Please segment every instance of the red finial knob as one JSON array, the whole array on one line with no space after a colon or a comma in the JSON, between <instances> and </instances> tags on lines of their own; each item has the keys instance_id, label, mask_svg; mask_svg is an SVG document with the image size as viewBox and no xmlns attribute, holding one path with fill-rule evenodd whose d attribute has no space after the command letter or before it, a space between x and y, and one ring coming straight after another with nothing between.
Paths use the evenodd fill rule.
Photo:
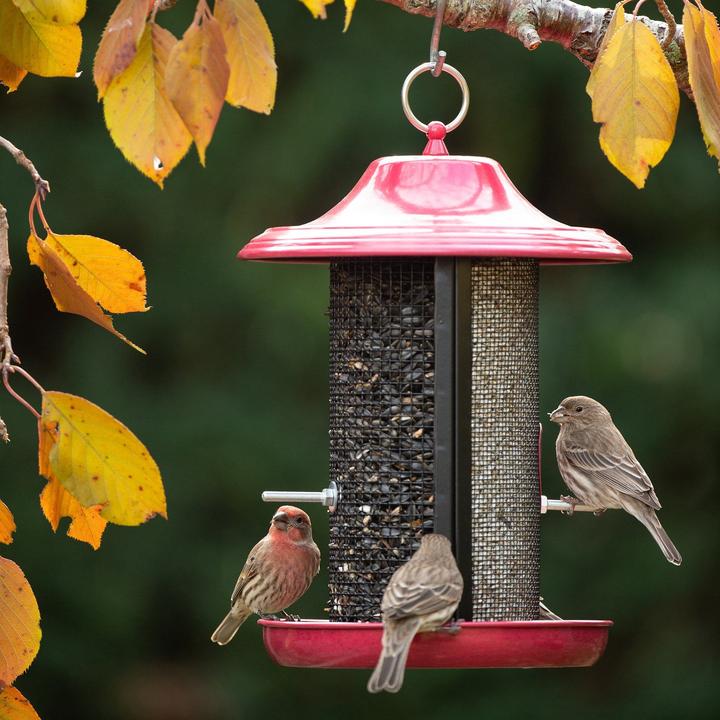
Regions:
<instances>
[{"instance_id":1,"label":"red finial knob","mask_svg":"<svg viewBox=\"0 0 720 720\"><path fill-rule=\"evenodd\" d=\"M447 130L445 125L439 121L433 121L428 124L427 136L429 140L443 140L447 134Z\"/></svg>"},{"instance_id":2,"label":"red finial knob","mask_svg":"<svg viewBox=\"0 0 720 720\"><path fill-rule=\"evenodd\" d=\"M433 121L428 124L426 134L427 134L428 142L423 152L424 155L449 155L444 142L447 131L446 125L439 121Z\"/></svg>"}]
</instances>

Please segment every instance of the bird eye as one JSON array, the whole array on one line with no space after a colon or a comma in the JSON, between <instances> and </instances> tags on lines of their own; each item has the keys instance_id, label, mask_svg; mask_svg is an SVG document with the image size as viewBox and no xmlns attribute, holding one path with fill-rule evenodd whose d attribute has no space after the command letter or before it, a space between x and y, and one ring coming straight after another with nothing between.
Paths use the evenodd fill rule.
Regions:
<instances>
[{"instance_id":1,"label":"bird eye","mask_svg":"<svg viewBox=\"0 0 720 720\"><path fill-rule=\"evenodd\" d=\"M583 408L582 406L577 406L575 409L577 413L582 412Z\"/></svg>"},{"instance_id":2,"label":"bird eye","mask_svg":"<svg viewBox=\"0 0 720 720\"><path fill-rule=\"evenodd\" d=\"M299 524L301 524L304 522L304 518L300 516L296 518L296 522Z\"/></svg>"}]
</instances>

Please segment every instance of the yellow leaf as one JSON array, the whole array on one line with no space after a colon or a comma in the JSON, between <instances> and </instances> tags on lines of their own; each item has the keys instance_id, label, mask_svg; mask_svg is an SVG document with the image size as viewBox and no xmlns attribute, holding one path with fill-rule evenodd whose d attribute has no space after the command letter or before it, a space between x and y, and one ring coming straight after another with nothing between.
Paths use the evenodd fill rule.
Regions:
<instances>
[{"instance_id":1,"label":"yellow leaf","mask_svg":"<svg viewBox=\"0 0 720 720\"><path fill-rule=\"evenodd\" d=\"M354 9L356 4L356 0L344 0L346 12L345 13L345 20L344 27L343 31L346 32L349 27L352 17Z\"/></svg>"},{"instance_id":2,"label":"yellow leaf","mask_svg":"<svg viewBox=\"0 0 720 720\"><path fill-rule=\"evenodd\" d=\"M333 2L335 0L300 0L306 6L313 16L315 18L326 19L327 16L325 7Z\"/></svg>"},{"instance_id":3,"label":"yellow leaf","mask_svg":"<svg viewBox=\"0 0 720 720\"><path fill-rule=\"evenodd\" d=\"M7 544L11 544L13 540L12 535L15 531L16 527L12 513L6 505L0 500L0 543Z\"/></svg>"},{"instance_id":4,"label":"yellow leaf","mask_svg":"<svg viewBox=\"0 0 720 720\"><path fill-rule=\"evenodd\" d=\"M98 90L98 98L103 97L111 81L129 66L136 54L139 42L145 28L150 3L146 0L121 0L111 16L105 28L96 54L93 68L94 80Z\"/></svg>"},{"instance_id":5,"label":"yellow leaf","mask_svg":"<svg viewBox=\"0 0 720 720\"><path fill-rule=\"evenodd\" d=\"M86 0L11 0L27 17L38 17L46 21L64 25L76 24L84 17L86 10Z\"/></svg>"},{"instance_id":6,"label":"yellow leaf","mask_svg":"<svg viewBox=\"0 0 720 720\"><path fill-rule=\"evenodd\" d=\"M626 23L617 28L596 61L587 89L592 99L593 120L603 125L600 131L600 145L611 163L639 188L643 187L650 169L660 162L673 140L679 105L679 92L673 72L657 39L647 27L639 21Z\"/></svg>"},{"instance_id":7,"label":"yellow leaf","mask_svg":"<svg viewBox=\"0 0 720 720\"><path fill-rule=\"evenodd\" d=\"M716 17L701 5L699 9L686 1L683 16L683 24L690 82L703 135L709 154L720 160L720 33Z\"/></svg>"},{"instance_id":8,"label":"yellow leaf","mask_svg":"<svg viewBox=\"0 0 720 720\"><path fill-rule=\"evenodd\" d=\"M49 468L52 474L73 497L85 507L102 506L101 516L110 522L121 525L139 525L157 514L167 517L164 489L157 465L145 447L131 431L102 409L81 397L59 392L44 392L42 407L41 427L52 435L52 442L41 444L40 467Z\"/></svg>"},{"instance_id":9,"label":"yellow leaf","mask_svg":"<svg viewBox=\"0 0 720 720\"><path fill-rule=\"evenodd\" d=\"M27 71L18 67L5 58L0 55L0 83L3 83L8 88L8 92L14 92L27 74Z\"/></svg>"},{"instance_id":10,"label":"yellow leaf","mask_svg":"<svg viewBox=\"0 0 720 720\"><path fill-rule=\"evenodd\" d=\"M113 334L141 353L146 353L114 328L111 317L107 316L88 293L80 286L59 254L46 242L31 234L28 239L27 249L31 263L39 267L43 272L46 284L51 293L57 309L64 312L80 315L92 321Z\"/></svg>"},{"instance_id":11,"label":"yellow leaf","mask_svg":"<svg viewBox=\"0 0 720 720\"><path fill-rule=\"evenodd\" d=\"M60 257L79 286L97 303L110 313L143 312L147 310L146 303L146 277L141 261L119 246L103 239L88 235L63 235L49 234L44 240Z\"/></svg>"},{"instance_id":12,"label":"yellow leaf","mask_svg":"<svg viewBox=\"0 0 720 720\"><path fill-rule=\"evenodd\" d=\"M68 528L67 535L72 538L89 544L96 550L100 547L102 536L107 524L106 520L101 515L102 506L98 505L87 508L83 507L59 482L52 474L50 479L42 491L40 497L41 507L53 530L56 531L61 517L71 517L71 522Z\"/></svg>"},{"instance_id":13,"label":"yellow leaf","mask_svg":"<svg viewBox=\"0 0 720 720\"><path fill-rule=\"evenodd\" d=\"M0 720L40 720L35 710L26 698L14 687L6 687L0 693Z\"/></svg>"},{"instance_id":14,"label":"yellow leaf","mask_svg":"<svg viewBox=\"0 0 720 720\"><path fill-rule=\"evenodd\" d=\"M40 495L41 507L53 530L55 532L62 517L70 517L71 521L67 533L69 537L88 543L95 549L99 548L107 522L100 514L103 505L97 505L85 508L63 487L52 473L50 462L50 452L55 444L58 432L57 427L46 425L41 420L38 424L39 438L39 473L49 480Z\"/></svg>"},{"instance_id":15,"label":"yellow leaf","mask_svg":"<svg viewBox=\"0 0 720 720\"><path fill-rule=\"evenodd\" d=\"M586 86L586 92L592 97L598 74L599 62L601 57L604 53L610 41L618 30L625 25L625 16L624 7L626 0L622 0L616 4L608 27L600 45L596 59Z\"/></svg>"},{"instance_id":16,"label":"yellow leaf","mask_svg":"<svg viewBox=\"0 0 720 720\"><path fill-rule=\"evenodd\" d=\"M205 151L211 140L224 103L230 71L225 57L226 49L220 25L212 15L201 15L188 29L170 53L166 71L166 86L168 95L194 139L202 165L205 165Z\"/></svg>"},{"instance_id":17,"label":"yellow leaf","mask_svg":"<svg viewBox=\"0 0 720 720\"><path fill-rule=\"evenodd\" d=\"M10 684L29 667L38 652L41 638L39 609L33 592L21 569L13 562L0 556L0 687Z\"/></svg>"},{"instance_id":18,"label":"yellow leaf","mask_svg":"<svg viewBox=\"0 0 720 720\"><path fill-rule=\"evenodd\" d=\"M167 95L165 84L165 69L170 52L177 41L171 33L152 22L146 28L139 43L137 52L129 66L109 84L104 99L104 111L106 124L113 140L126 158L143 173L162 187L164 179L185 155L192 141L192 137Z\"/></svg>"},{"instance_id":19,"label":"yellow leaf","mask_svg":"<svg viewBox=\"0 0 720 720\"><path fill-rule=\"evenodd\" d=\"M0 0L0 54L20 68L41 76L75 76L81 52L82 38L79 27L75 24L66 25L47 21L41 13L34 11L25 15L12 0Z\"/></svg>"},{"instance_id":20,"label":"yellow leaf","mask_svg":"<svg viewBox=\"0 0 720 720\"><path fill-rule=\"evenodd\" d=\"M231 71L225 100L231 105L269 114L274 106L277 78L273 39L266 21L255 0L216 0L214 7L214 14L221 27L227 51L226 56Z\"/></svg>"}]
</instances>

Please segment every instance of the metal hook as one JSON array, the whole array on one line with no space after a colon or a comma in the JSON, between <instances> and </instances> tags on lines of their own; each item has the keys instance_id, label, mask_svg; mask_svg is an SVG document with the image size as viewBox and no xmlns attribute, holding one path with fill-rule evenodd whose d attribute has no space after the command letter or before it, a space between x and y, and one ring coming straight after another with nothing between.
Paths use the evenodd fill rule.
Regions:
<instances>
[{"instance_id":1,"label":"metal hook","mask_svg":"<svg viewBox=\"0 0 720 720\"><path fill-rule=\"evenodd\" d=\"M436 5L436 13L431 37L430 48L430 62L432 65L431 76L436 77L441 75L447 52L439 50L439 42L446 8L447 0L437 0Z\"/></svg>"}]
</instances>

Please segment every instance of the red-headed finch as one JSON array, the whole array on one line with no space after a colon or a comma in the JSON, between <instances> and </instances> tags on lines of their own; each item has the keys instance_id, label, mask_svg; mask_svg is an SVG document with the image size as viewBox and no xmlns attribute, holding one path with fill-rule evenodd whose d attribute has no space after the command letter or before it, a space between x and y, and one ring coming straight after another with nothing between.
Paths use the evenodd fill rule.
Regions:
<instances>
[{"instance_id":1,"label":"red-headed finch","mask_svg":"<svg viewBox=\"0 0 720 720\"><path fill-rule=\"evenodd\" d=\"M441 534L423 535L420 547L409 560L394 573L385 590L381 606L383 621L382 651L377 664L367 686L369 693L377 693L381 691L398 692L403 684L405 667L410 647L416 633L437 630L452 617L461 599L463 588L463 579L452 552L449 540Z\"/></svg>"},{"instance_id":2,"label":"red-headed finch","mask_svg":"<svg viewBox=\"0 0 720 720\"><path fill-rule=\"evenodd\" d=\"M556 452L559 470L568 488L576 497L567 499L574 503L578 501L595 508L598 513L609 508L622 509L634 516L647 528L670 563L680 566L682 558L657 518L656 513L661 507L651 481L613 421L607 409L598 402L586 396L573 396L565 399L550 415L550 420L561 425L556 444Z\"/></svg>"},{"instance_id":3,"label":"red-headed finch","mask_svg":"<svg viewBox=\"0 0 720 720\"><path fill-rule=\"evenodd\" d=\"M227 644L247 618L253 613L263 616L283 611L299 599L307 590L320 567L320 552L312 537L311 523L307 514L301 509L291 506L281 506L274 515L267 535L258 542L251 551L238 579L231 597L231 610L212 635L211 640L221 645Z\"/></svg>"}]
</instances>

